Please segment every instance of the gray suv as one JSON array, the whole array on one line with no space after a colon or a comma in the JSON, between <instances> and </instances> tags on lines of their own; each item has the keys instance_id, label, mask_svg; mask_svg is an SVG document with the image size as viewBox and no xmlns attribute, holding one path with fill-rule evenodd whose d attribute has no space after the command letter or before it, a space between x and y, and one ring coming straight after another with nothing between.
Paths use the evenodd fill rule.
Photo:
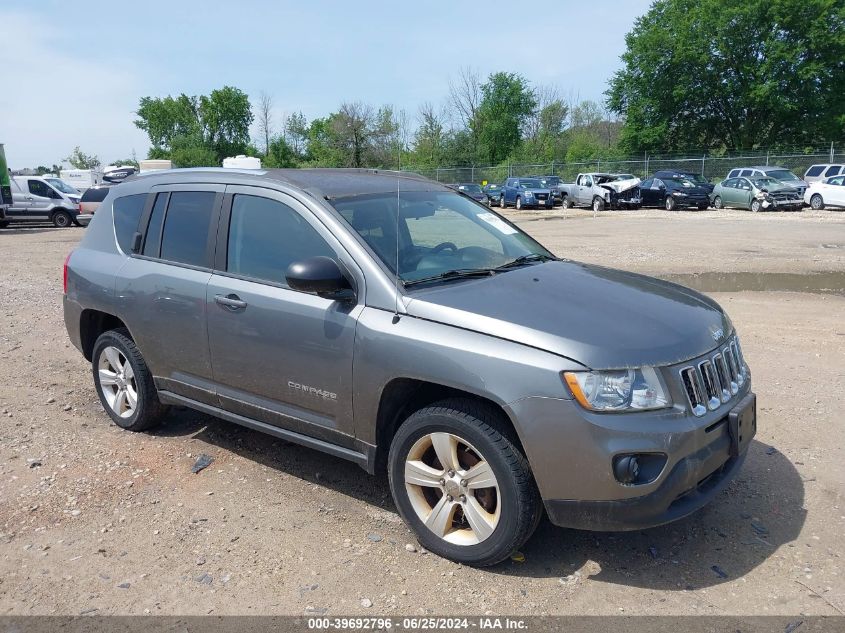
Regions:
<instances>
[{"instance_id":1,"label":"gray suv","mask_svg":"<svg viewBox=\"0 0 845 633\"><path fill-rule=\"evenodd\" d=\"M398 511L428 550L462 563L481 566L504 560L532 534L544 510L555 525L595 530L639 529L683 518L711 500L740 469L756 427L756 408L748 369L730 319L715 302L687 288L645 276L557 258L508 220L445 186L413 175L361 170L166 170L137 177L111 188L65 267L64 316L70 339L92 365L94 384L105 411L119 426L137 432L159 424L169 404L185 406L356 462L369 473L386 472Z\"/></svg>"}]
</instances>

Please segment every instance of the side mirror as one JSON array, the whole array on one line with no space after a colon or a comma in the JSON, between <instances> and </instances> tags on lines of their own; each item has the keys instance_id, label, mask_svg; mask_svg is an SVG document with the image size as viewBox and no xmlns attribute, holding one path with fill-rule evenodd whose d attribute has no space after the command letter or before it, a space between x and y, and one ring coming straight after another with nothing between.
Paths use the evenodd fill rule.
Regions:
<instances>
[{"instance_id":1,"label":"side mirror","mask_svg":"<svg viewBox=\"0 0 845 633\"><path fill-rule=\"evenodd\" d=\"M353 299L355 295L353 288L337 262L333 259L323 256L318 256L291 263L286 272L286 280L290 288L299 291L313 293L323 298L341 301L348 301Z\"/></svg>"}]
</instances>

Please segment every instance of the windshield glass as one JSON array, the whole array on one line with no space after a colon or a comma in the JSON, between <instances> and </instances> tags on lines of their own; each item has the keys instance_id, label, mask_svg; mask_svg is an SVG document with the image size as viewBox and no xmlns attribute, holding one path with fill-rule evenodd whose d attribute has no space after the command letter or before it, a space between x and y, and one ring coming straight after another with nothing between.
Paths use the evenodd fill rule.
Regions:
<instances>
[{"instance_id":1,"label":"windshield glass","mask_svg":"<svg viewBox=\"0 0 845 633\"><path fill-rule=\"evenodd\" d=\"M772 170L766 172L767 176L781 181L796 181L800 180L797 176L790 171L785 169L779 170Z\"/></svg>"},{"instance_id":2,"label":"windshield glass","mask_svg":"<svg viewBox=\"0 0 845 633\"><path fill-rule=\"evenodd\" d=\"M80 191L64 182L63 180L56 178L46 178L45 180L58 190L64 193L72 195L80 195Z\"/></svg>"},{"instance_id":3,"label":"windshield glass","mask_svg":"<svg viewBox=\"0 0 845 633\"><path fill-rule=\"evenodd\" d=\"M751 180L754 186L761 189L764 188L779 187L781 183L773 178L756 178Z\"/></svg>"},{"instance_id":4,"label":"windshield glass","mask_svg":"<svg viewBox=\"0 0 845 633\"><path fill-rule=\"evenodd\" d=\"M673 185L676 187L694 187L695 185L693 182L685 178L677 178L675 179L663 179L667 185Z\"/></svg>"},{"instance_id":5,"label":"windshield glass","mask_svg":"<svg viewBox=\"0 0 845 633\"><path fill-rule=\"evenodd\" d=\"M544 185L548 185L555 186L561 183L560 177L552 176L544 178L539 181Z\"/></svg>"},{"instance_id":6,"label":"windshield glass","mask_svg":"<svg viewBox=\"0 0 845 633\"><path fill-rule=\"evenodd\" d=\"M519 184L520 188L542 188L541 182L537 179L520 179Z\"/></svg>"},{"instance_id":7,"label":"windshield glass","mask_svg":"<svg viewBox=\"0 0 845 633\"><path fill-rule=\"evenodd\" d=\"M481 193L482 191L480 185L474 184L463 184L458 186L458 190L470 193Z\"/></svg>"},{"instance_id":8,"label":"windshield glass","mask_svg":"<svg viewBox=\"0 0 845 633\"><path fill-rule=\"evenodd\" d=\"M613 177L612 181L623 181L637 179L635 178L637 177L632 174L618 174Z\"/></svg>"},{"instance_id":9,"label":"windshield glass","mask_svg":"<svg viewBox=\"0 0 845 633\"><path fill-rule=\"evenodd\" d=\"M552 257L551 253L526 234L496 214L456 192L403 192L400 197L398 225L397 220L397 193L381 193L339 198L331 201L335 208L376 254L391 272L396 273L398 240L399 278L406 282L435 276L449 271L483 270L503 265L519 257L534 255Z\"/></svg>"}]
</instances>

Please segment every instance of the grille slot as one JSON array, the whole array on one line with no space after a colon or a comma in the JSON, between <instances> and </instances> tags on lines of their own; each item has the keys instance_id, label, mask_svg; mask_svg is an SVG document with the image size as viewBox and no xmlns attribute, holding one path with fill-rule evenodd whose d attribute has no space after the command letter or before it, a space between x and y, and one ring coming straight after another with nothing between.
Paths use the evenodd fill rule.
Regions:
<instances>
[{"instance_id":1,"label":"grille slot","mask_svg":"<svg viewBox=\"0 0 845 633\"><path fill-rule=\"evenodd\" d=\"M747 369L743 360L738 340L734 338L710 358L706 358L697 364L682 368L679 372L682 385L687 395L694 416L702 416L709 410L715 410L735 396L747 379Z\"/></svg>"}]
</instances>

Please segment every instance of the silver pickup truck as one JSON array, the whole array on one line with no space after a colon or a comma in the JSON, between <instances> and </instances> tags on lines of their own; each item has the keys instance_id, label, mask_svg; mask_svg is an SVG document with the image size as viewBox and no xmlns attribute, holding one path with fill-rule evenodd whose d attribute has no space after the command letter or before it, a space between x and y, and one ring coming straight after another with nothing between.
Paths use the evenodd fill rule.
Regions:
<instances>
[{"instance_id":1,"label":"silver pickup truck","mask_svg":"<svg viewBox=\"0 0 845 633\"><path fill-rule=\"evenodd\" d=\"M631 174L589 173L582 173L577 176L574 184L558 184L561 194L562 204L564 208L579 206L591 207L595 211L601 211L607 208L614 209L624 208L635 209L639 208L641 204L640 187L640 179Z\"/></svg>"}]
</instances>

